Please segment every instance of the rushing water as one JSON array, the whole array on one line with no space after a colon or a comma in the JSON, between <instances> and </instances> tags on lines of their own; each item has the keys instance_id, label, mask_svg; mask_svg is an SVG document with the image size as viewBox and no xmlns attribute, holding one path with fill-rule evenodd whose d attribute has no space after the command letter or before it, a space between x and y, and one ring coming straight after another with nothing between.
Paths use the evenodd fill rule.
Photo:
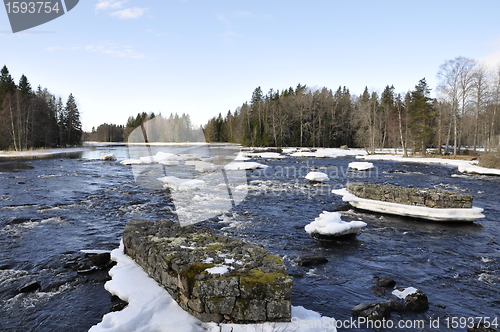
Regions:
<instances>
[{"instance_id":1,"label":"rushing water","mask_svg":"<svg viewBox=\"0 0 500 332\"><path fill-rule=\"evenodd\" d=\"M266 171L248 172L249 193L246 199L226 214L210 220L208 225L225 233L262 245L272 252L284 256L288 271L294 278L293 306L301 305L327 316L343 320L351 318L351 308L358 303L391 299L390 291L382 298L370 291L377 277L393 278L399 287L413 286L426 292L431 308L423 314L392 314L392 319L441 320L440 329L425 329L447 331L444 321L448 317L500 317L498 290L500 283L500 206L499 201L500 177L459 174L454 167L384 161L374 162L378 169L367 172L348 171L347 166L354 158L323 159L287 157L281 160L256 160L270 166ZM139 188L136 184L131 169L116 162L99 161L100 152L113 152L119 160L129 158L126 147L106 147L71 157L36 160L1 161L0 169L0 331L85 331L98 322L111 307L111 297L103 288L105 275L80 275L64 265L84 249L110 250L117 247L125 224L132 218L158 219L172 216L173 205L165 191ZM485 209L483 220L470 224L444 224L350 210L342 212L344 220L361 219L369 224L355 239L324 245L309 237L303 228L322 212L345 208L341 198L330 193L331 189L343 188L348 181L363 181L419 187L447 189L475 195L475 205ZM301 267L295 262L299 257L311 254L325 256L329 263L312 267ZM332 179L324 184L310 185L303 177L313 168L328 173ZM31 281L40 281L41 289L35 292L18 294L18 288Z\"/></svg>"}]
</instances>

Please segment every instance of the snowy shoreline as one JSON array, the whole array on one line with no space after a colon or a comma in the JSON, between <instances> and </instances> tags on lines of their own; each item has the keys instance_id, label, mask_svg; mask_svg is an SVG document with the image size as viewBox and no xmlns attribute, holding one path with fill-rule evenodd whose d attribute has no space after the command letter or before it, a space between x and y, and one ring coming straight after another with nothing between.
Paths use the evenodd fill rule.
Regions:
<instances>
[{"instance_id":1,"label":"snowy shoreline","mask_svg":"<svg viewBox=\"0 0 500 332\"><path fill-rule=\"evenodd\" d=\"M405 162L421 163L436 164L441 164L453 166L457 167L459 172L464 173L487 175L496 175L500 176L500 169L496 169L477 166L474 161L458 160L454 159L436 158L414 158L404 157L401 155L394 155L379 154L375 155L366 155L356 156L357 159L370 160L383 160Z\"/></svg>"}]
</instances>

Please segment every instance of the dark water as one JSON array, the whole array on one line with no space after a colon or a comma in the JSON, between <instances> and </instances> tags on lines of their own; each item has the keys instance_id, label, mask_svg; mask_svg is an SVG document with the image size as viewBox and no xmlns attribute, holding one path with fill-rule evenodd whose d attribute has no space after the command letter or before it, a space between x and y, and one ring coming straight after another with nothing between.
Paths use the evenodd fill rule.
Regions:
<instances>
[{"instance_id":1,"label":"dark water","mask_svg":"<svg viewBox=\"0 0 500 332\"><path fill-rule=\"evenodd\" d=\"M423 314L391 314L394 321L440 319L440 327L423 329L431 331L448 331L444 319L455 317L500 317L500 300L498 293L500 282L500 205L499 201L500 177L459 174L454 167L382 161L375 162L377 169L370 172L347 172L347 166L354 158L325 159L303 158L287 158L283 160L256 160L271 166L265 171L248 172L249 194L246 200L225 215L208 224L224 233L247 239L285 257L289 273L294 276L293 305L301 305L327 316L343 320L351 318L351 308L360 302L391 300L390 292L384 297L377 296L370 289L377 277L393 278L399 287L413 286L425 292L429 297L430 309ZM85 331L98 322L111 306L110 295L103 288L103 278L79 275L74 271L63 266L82 249L112 250L117 247L126 222L134 217L156 219L171 216L173 207L165 192L138 188L129 167L98 160L100 152L113 152L119 160L129 158L125 147L103 148L72 158L0 162L0 331ZM476 223L458 225L437 223L352 211L343 212L343 220L360 219L369 224L354 240L340 242L325 246L308 236L303 227L324 211L332 211L345 206L340 197L331 194L329 190L342 188L349 181L363 181L421 187L446 189L473 194L476 206L484 208L486 218ZM300 267L294 262L298 257L311 254L325 256L330 262L312 268ZM302 177L315 167L331 175L331 180L321 185L311 185ZM33 280L40 281L41 289L33 293L17 294L17 288Z\"/></svg>"}]
</instances>

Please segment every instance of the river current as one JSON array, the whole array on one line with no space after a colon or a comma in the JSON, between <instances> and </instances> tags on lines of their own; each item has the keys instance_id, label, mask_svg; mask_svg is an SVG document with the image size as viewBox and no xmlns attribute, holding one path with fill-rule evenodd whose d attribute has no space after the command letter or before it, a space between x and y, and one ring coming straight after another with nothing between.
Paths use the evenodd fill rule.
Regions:
<instances>
[{"instance_id":1,"label":"river current","mask_svg":"<svg viewBox=\"0 0 500 332\"><path fill-rule=\"evenodd\" d=\"M223 233L261 245L273 253L281 255L294 281L292 304L316 311L323 315L341 320L350 320L352 307L363 302L378 302L392 298L390 291L384 296L378 296L371 289L379 276L394 279L397 287L416 287L428 295L430 308L427 312L418 314L391 314L391 320L440 320L439 328L405 329L419 331L452 331L445 324L445 319L481 317L500 320L500 301L498 297L500 282L500 177L461 174L452 166L375 160L376 169L366 172L347 170L352 157L331 158L287 157L283 159L255 159L269 166L266 170L247 171L248 194L245 200L226 213L208 220L207 225ZM130 167L99 160L100 152L113 152L120 161L129 157L127 147L100 147L88 152L48 159L0 160L0 331L85 331L99 322L112 306L111 296L104 288L105 275L81 275L66 266L83 250L111 250L118 247L124 227L131 218L159 219L173 216L175 208L166 191L142 188L136 184ZM338 196L331 194L331 189L340 189L353 180L377 183L450 190L474 195L474 205L484 209L485 218L475 223L448 224L349 210ZM354 239L323 244L311 238L303 229L322 212L340 210L344 220L362 220L369 225ZM309 267L298 266L297 259L310 255L325 256L329 261L325 264ZM330 175L330 180L322 184L312 184L303 178L311 170L320 170ZM38 291L19 294L18 289L31 281L38 281L41 287ZM372 331L360 327L357 331Z\"/></svg>"}]
</instances>

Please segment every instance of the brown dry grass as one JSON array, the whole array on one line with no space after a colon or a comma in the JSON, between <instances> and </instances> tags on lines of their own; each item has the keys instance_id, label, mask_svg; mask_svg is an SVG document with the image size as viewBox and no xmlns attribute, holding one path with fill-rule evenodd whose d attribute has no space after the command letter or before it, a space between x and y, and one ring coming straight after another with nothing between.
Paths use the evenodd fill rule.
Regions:
<instances>
[{"instance_id":1,"label":"brown dry grass","mask_svg":"<svg viewBox=\"0 0 500 332\"><path fill-rule=\"evenodd\" d=\"M485 153L479 157L479 166L484 167L491 168L500 169L500 153L497 153L491 152L489 153Z\"/></svg>"}]
</instances>

